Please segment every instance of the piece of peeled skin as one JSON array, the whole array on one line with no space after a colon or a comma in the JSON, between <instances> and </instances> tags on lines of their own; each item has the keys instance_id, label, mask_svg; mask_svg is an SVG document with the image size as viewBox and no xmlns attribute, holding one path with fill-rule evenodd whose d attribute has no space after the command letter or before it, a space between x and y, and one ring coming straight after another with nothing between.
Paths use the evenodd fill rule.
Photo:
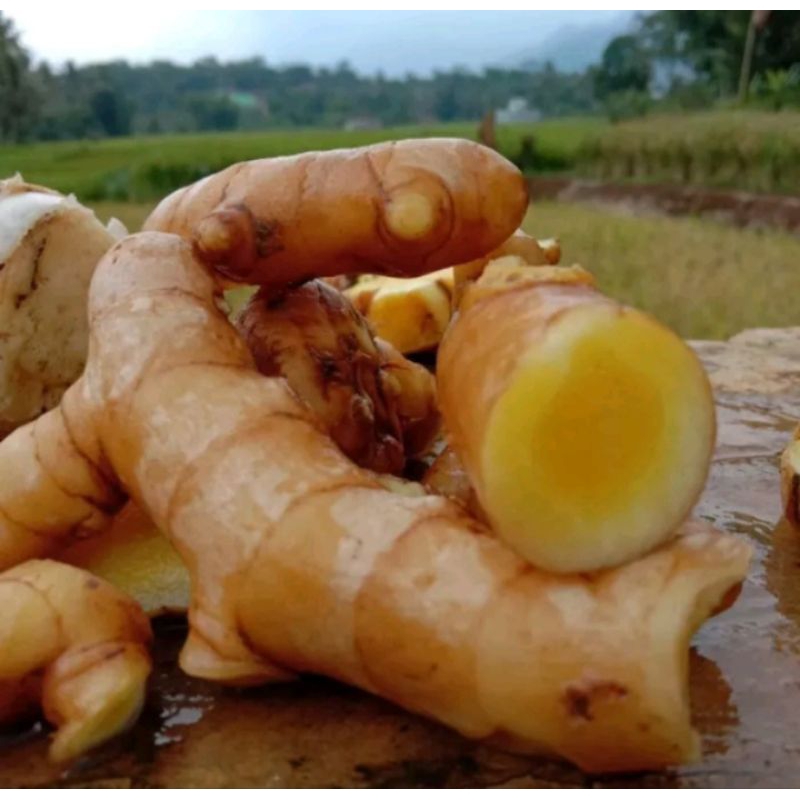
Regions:
<instances>
[{"instance_id":1,"label":"piece of peeled skin","mask_svg":"<svg viewBox=\"0 0 800 800\"><path fill-rule=\"evenodd\" d=\"M57 404L64 391L80 374L85 363L88 340L86 301L90 279L100 258L126 231L115 219L105 227L89 209L81 205L71 196L65 196L43 187L26 183L18 176L0 182L0 341L0 438Z\"/></svg>"},{"instance_id":2,"label":"piece of peeled skin","mask_svg":"<svg viewBox=\"0 0 800 800\"><path fill-rule=\"evenodd\" d=\"M538 240L521 229L519 229L497 248L482 257L453 267L453 296L456 307L460 304L466 286L480 278L485 268L491 261L507 256L518 256L527 266L554 266L559 263L561 255L560 243L555 239Z\"/></svg>"},{"instance_id":3,"label":"piece of peeled skin","mask_svg":"<svg viewBox=\"0 0 800 800\"><path fill-rule=\"evenodd\" d=\"M130 599L100 579L74 567L51 561L30 561L0 574L0 705L0 723L8 723L34 703L41 704L45 717L55 728L49 756L56 762L68 761L120 733L135 722L143 705L147 680L151 666L147 648L151 636L149 624L141 609Z\"/></svg>"},{"instance_id":4,"label":"piece of peeled skin","mask_svg":"<svg viewBox=\"0 0 800 800\"><path fill-rule=\"evenodd\" d=\"M191 242L199 259L234 280L261 285L282 285L313 277L351 273L378 272L397 275L416 275L479 257L500 244L519 226L527 207L527 187L520 172L498 153L472 142L452 138L392 142L359 148L245 162L208 177L165 198L145 222L144 230L176 233Z\"/></svg>"},{"instance_id":5,"label":"piece of peeled skin","mask_svg":"<svg viewBox=\"0 0 800 800\"><path fill-rule=\"evenodd\" d=\"M452 446L462 460L495 533L533 564L559 573L611 567L642 555L669 537L697 501L707 476L715 437L715 413L709 382L696 356L680 338L648 315L608 300L595 289L591 278L582 268L546 267L532 269L514 256L491 262L480 279L466 290L460 314L439 348L437 377L440 406Z\"/></svg>"},{"instance_id":6,"label":"piece of peeled skin","mask_svg":"<svg viewBox=\"0 0 800 800\"><path fill-rule=\"evenodd\" d=\"M481 507L474 489L460 459L451 447L446 446L430 465L424 474L421 481L424 486L431 492L457 502L467 510L474 518L487 523L486 514Z\"/></svg>"}]
</instances>

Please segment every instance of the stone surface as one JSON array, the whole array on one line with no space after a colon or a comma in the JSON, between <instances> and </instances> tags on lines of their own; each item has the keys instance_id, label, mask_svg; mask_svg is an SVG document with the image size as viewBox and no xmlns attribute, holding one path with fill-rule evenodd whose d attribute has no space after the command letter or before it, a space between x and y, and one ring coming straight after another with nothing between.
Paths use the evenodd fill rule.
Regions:
<instances>
[{"instance_id":1,"label":"stone surface","mask_svg":"<svg viewBox=\"0 0 800 800\"><path fill-rule=\"evenodd\" d=\"M693 712L704 743L701 762L667 773L631 775L596 781L563 764L517 757L471 743L444 729L359 692L323 679L308 679L296 684L243 691L226 690L182 676L173 664L184 631L178 621L160 624L157 668L146 712L133 731L64 771L46 763L46 733L39 727L0 740L0 787L84 786L101 787L485 787L619 786L686 787L800 787L800 534L781 522L776 459L800 415L800 328L791 330L746 331L727 342L694 342L708 369L716 389L720 428L715 463L698 514L753 542L757 554L740 599L731 610L702 627L690 652Z\"/></svg>"}]
</instances>

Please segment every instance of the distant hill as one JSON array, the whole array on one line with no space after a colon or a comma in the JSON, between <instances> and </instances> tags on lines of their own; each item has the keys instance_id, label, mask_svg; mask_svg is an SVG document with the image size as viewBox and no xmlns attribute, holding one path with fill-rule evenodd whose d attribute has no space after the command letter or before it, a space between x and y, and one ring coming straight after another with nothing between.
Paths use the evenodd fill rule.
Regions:
<instances>
[{"instance_id":1,"label":"distant hill","mask_svg":"<svg viewBox=\"0 0 800 800\"><path fill-rule=\"evenodd\" d=\"M610 40L628 29L636 12L624 11L604 23L582 24L578 23L564 26L534 50L517 53L503 60L502 65L508 67L516 67L531 71L536 71L549 61L560 71L571 72L583 71L589 66L599 61L603 51Z\"/></svg>"}]
</instances>

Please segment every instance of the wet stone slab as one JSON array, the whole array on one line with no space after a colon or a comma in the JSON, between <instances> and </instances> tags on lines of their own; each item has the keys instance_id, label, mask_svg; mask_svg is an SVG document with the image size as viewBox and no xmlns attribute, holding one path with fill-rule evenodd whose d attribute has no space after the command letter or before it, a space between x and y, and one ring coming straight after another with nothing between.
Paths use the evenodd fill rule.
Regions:
<instances>
[{"instance_id":1,"label":"wet stone slab","mask_svg":"<svg viewBox=\"0 0 800 800\"><path fill-rule=\"evenodd\" d=\"M176 670L175 657L185 631L180 620L163 620L158 623L157 663L147 707L135 729L66 770L47 764L47 733L41 725L0 738L0 787L98 787L551 787L555 786L800 787L800 534L781 521L776 459L800 416L800 329L746 331L727 342L693 342L708 369L716 390L720 426L715 464L697 514L753 542L757 554L740 599L732 609L705 625L693 642L690 665L693 711L704 744L701 762L667 773L634 775L595 780L564 764L509 755L465 740L451 732L358 691L321 679L306 679L296 684L237 691L190 679Z\"/></svg>"}]
</instances>

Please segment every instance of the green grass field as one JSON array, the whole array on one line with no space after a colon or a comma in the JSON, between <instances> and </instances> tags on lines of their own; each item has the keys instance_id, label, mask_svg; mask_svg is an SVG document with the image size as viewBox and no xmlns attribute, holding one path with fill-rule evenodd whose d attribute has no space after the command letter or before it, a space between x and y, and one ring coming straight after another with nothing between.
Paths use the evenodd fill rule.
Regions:
<instances>
[{"instance_id":1,"label":"green grass field","mask_svg":"<svg viewBox=\"0 0 800 800\"><path fill-rule=\"evenodd\" d=\"M652 115L588 132L578 152L576 169L587 176L611 181L656 182L714 186L759 192L797 194L800 183L800 111L723 110L685 115Z\"/></svg>"},{"instance_id":2,"label":"green grass field","mask_svg":"<svg viewBox=\"0 0 800 800\"><path fill-rule=\"evenodd\" d=\"M687 338L725 338L748 327L800 325L800 240L784 234L740 230L712 222L688 218L631 217L614 212L575 204L538 203L533 206L524 226L537 237L557 236L562 242L564 264L578 262L594 273L604 291L628 303L649 311ZM103 203L93 204L102 218L117 216L132 230L138 229L150 209L150 204Z\"/></svg>"},{"instance_id":3,"label":"green grass field","mask_svg":"<svg viewBox=\"0 0 800 800\"><path fill-rule=\"evenodd\" d=\"M158 199L176 188L238 161L316 150L355 146L393 139L433 136L477 137L477 123L458 123L446 125L412 126L364 131L305 129L280 131L181 135L74 142L51 142L5 147L0 150L0 179L20 171L27 180L50 186L64 192L73 192L82 200L148 201ZM498 143L503 153L513 160L519 153L523 136L534 135L538 160L545 169L565 168L572 164L585 137L606 125L599 117L550 120L530 125L499 126Z\"/></svg>"}]
</instances>

